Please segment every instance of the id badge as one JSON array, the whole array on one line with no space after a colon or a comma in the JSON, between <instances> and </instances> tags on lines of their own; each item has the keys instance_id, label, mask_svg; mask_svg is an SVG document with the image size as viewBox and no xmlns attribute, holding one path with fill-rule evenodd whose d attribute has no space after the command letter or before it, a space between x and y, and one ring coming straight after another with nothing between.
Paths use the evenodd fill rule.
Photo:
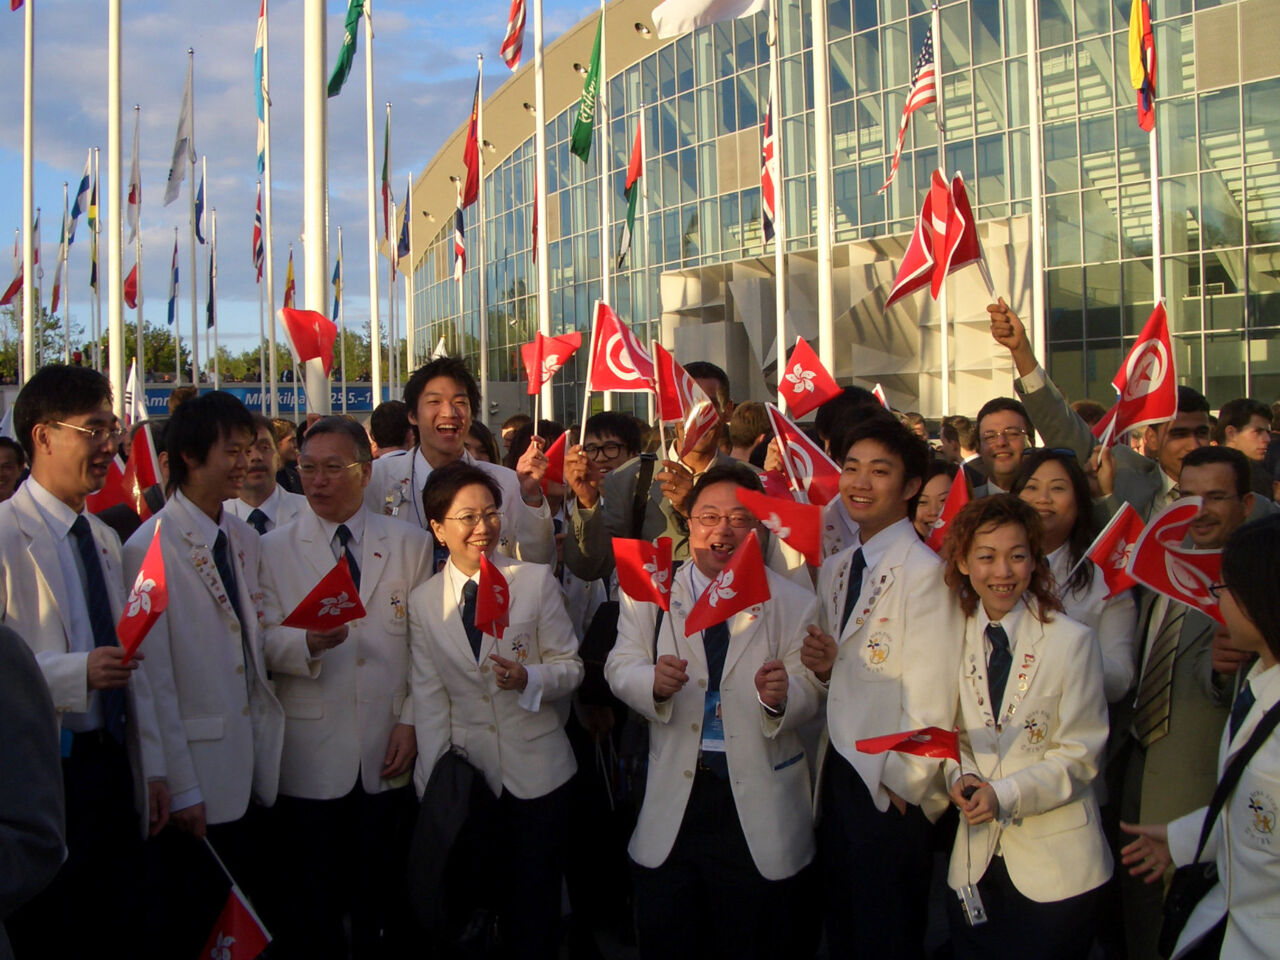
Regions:
<instances>
[{"instance_id":1,"label":"id badge","mask_svg":"<svg viewBox=\"0 0 1280 960\"><path fill-rule=\"evenodd\" d=\"M722 713L721 697L719 691L713 692L708 691L705 696L704 705L704 719L702 732L701 749L704 752L726 753L726 749Z\"/></svg>"}]
</instances>

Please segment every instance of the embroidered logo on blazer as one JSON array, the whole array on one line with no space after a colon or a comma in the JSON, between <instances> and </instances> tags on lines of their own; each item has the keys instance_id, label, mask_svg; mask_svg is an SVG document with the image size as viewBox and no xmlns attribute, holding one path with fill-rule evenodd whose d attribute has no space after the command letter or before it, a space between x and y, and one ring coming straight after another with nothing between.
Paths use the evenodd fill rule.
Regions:
<instances>
[{"instance_id":1,"label":"embroidered logo on blazer","mask_svg":"<svg viewBox=\"0 0 1280 960\"><path fill-rule=\"evenodd\" d=\"M1251 814L1251 819L1245 829L1246 834L1262 845L1269 846L1272 842L1277 820L1277 804L1274 797L1262 790L1255 790L1248 795L1247 807Z\"/></svg>"}]
</instances>

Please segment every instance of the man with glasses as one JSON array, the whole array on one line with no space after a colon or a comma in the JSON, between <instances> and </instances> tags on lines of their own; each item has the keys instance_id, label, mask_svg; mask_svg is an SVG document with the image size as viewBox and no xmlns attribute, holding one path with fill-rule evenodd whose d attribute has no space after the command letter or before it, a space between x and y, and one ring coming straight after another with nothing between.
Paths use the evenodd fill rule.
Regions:
<instances>
[{"instance_id":1,"label":"man with glasses","mask_svg":"<svg viewBox=\"0 0 1280 960\"><path fill-rule=\"evenodd\" d=\"M1000 397L989 400L981 409L976 417L976 431L979 443L979 454L987 476L986 482L975 487L974 496L979 498L1009 491L1018 474L1024 452L1032 441L1031 421L1024 406L1013 398Z\"/></svg>"},{"instance_id":2,"label":"man with glasses","mask_svg":"<svg viewBox=\"0 0 1280 960\"><path fill-rule=\"evenodd\" d=\"M115 630L126 596L120 544L115 533L85 510L86 497L102 488L121 436L107 378L87 368L53 365L42 367L22 389L14 405L14 428L31 462L31 475L11 498L0 505L0 620L22 637L34 653L59 715L62 776L66 797L67 857L52 885L6 920L16 957L133 956L143 865L143 835L164 828L169 808L166 768L148 677L137 668L146 648L126 666Z\"/></svg>"},{"instance_id":3,"label":"man with glasses","mask_svg":"<svg viewBox=\"0 0 1280 960\"><path fill-rule=\"evenodd\" d=\"M314 422L305 436L297 465L310 509L263 538L261 568L267 661L286 715L277 811L284 849L280 859L287 899L279 941L289 956L347 956L344 915L350 913L350 946L355 957L369 957L393 950L408 913L402 881L414 805L408 781L417 750L409 685L408 593L430 575L430 536L416 527L364 509L364 492L371 476L373 458L368 436L358 424L335 415ZM324 632L282 626L282 622L344 555L367 615L359 620Z\"/></svg>"},{"instance_id":4,"label":"man with glasses","mask_svg":"<svg viewBox=\"0 0 1280 960\"><path fill-rule=\"evenodd\" d=\"M238 518L245 520L260 536L288 523L307 508L307 497L286 490L277 483L277 475L281 463L271 421L261 414L251 414L256 430L255 438L247 450L248 468L238 497L226 500L223 506Z\"/></svg>"}]
</instances>

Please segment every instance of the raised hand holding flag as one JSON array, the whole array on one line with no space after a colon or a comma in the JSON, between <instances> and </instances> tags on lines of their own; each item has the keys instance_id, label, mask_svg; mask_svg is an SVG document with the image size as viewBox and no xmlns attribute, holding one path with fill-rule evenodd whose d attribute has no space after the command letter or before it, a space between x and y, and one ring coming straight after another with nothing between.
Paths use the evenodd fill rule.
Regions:
<instances>
[{"instance_id":1,"label":"raised hand holding flag","mask_svg":"<svg viewBox=\"0 0 1280 960\"><path fill-rule=\"evenodd\" d=\"M798 337L794 348L786 363L780 390L786 399L788 411L793 417L801 417L842 393L834 378L825 368L817 355L804 339Z\"/></svg>"},{"instance_id":2,"label":"raised hand holding flag","mask_svg":"<svg viewBox=\"0 0 1280 960\"><path fill-rule=\"evenodd\" d=\"M1198 609L1220 623L1225 623L1211 588L1221 580L1221 551L1185 548L1180 545L1190 526L1203 507L1201 497L1183 497L1167 506L1151 518L1134 545L1128 563L1127 572L1135 581L1173 600Z\"/></svg>"},{"instance_id":3,"label":"raised hand holding flag","mask_svg":"<svg viewBox=\"0 0 1280 960\"><path fill-rule=\"evenodd\" d=\"M157 520L150 543L126 601L122 614L116 628L117 637L124 652L122 666L129 663L141 643L168 604L167 584L160 535L162 520Z\"/></svg>"},{"instance_id":4,"label":"raised hand holding flag","mask_svg":"<svg viewBox=\"0 0 1280 960\"><path fill-rule=\"evenodd\" d=\"M1139 513L1126 501L1098 535L1079 563L1094 562L1109 588L1107 599L1135 585L1136 581L1128 574L1128 567L1134 548L1144 529L1144 523Z\"/></svg>"},{"instance_id":5,"label":"raised hand holding flag","mask_svg":"<svg viewBox=\"0 0 1280 960\"><path fill-rule=\"evenodd\" d=\"M582 340L581 334L577 331L557 336L545 336L540 332L535 333L535 340L521 346L521 355L528 382L527 395L537 395L544 384L548 383L574 353L580 348Z\"/></svg>"},{"instance_id":6,"label":"raised hand holding flag","mask_svg":"<svg viewBox=\"0 0 1280 960\"><path fill-rule=\"evenodd\" d=\"M363 618L366 614L350 572L345 554L282 622L284 626L307 630L323 631L330 630L349 622Z\"/></svg>"},{"instance_id":7,"label":"raised hand holding flag","mask_svg":"<svg viewBox=\"0 0 1280 960\"><path fill-rule=\"evenodd\" d=\"M840 467L793 423L780 413L773 404L767 404L770 420L784 467L793 490L804 494L810 504L825 505L839 496Z\"/></svg>"},{"instance_id":8,"label":"raised hand holding flag","mask_svg":"<svg viewBox=\"0 0 1280 960\"><path fill-rule=\"evenodd\" d=\"M613 538L612 543L619 588L628 596L637 601L655 603L664 610L670 610L670 593L673 567L672 560L672 540L667 537L660 537L655 542L633 539Z\"/></svg>"},{"instance_id":9,"label":"raised hand holding flag","mask_svg":"<svg viewBox=\"0 0 1280 960\"><path fill-rule=\"evenodd\" d=\"M690 636L694 633L723 622L736 614L753 606L767 602L771 597L761 547L756 533L753 529L724 567L694 604L685 622L685 635Z\"/></svg>"},{"instance_id":10,"label":"raised hand holding flag","mask_svg":"<svg viewBox=\"0 0 1280 960\"><path fill-rule=\"evenodd\" d=\"M1093 428L1093 433L1104 445L1116 442L1133 428L1170 420L1177 415L1177 379L1165 308L1161 303L1156 306L1112 382L1119 395L1116 403Z\"/></svg>"},{"instance_id":11,"label":"raised hand holding flag","mask_svg":"<svg viewBox=\"0 0 1280 960\"><path fill-rule=\"evenodd\" d=\"M820 567L823 559L822 550L822 508L816 505L797 502L789 497L775 497L738 487L736 491L737 499L775 536L803 555L807 564L814 567Z\"/></svg>"},{"instance_id":12,"label":"raised hand holding flag","mask_svg":"<svg viewBox=\"0 0 1280 960\"><path fill-rule=\"evenodd\" d=\"M509 585L502 573L483 552L480 557L480 568L475 616L476 627L482 632L500 640L509 624L509 610L510 602Z\"/></svg>"}]
</instances>

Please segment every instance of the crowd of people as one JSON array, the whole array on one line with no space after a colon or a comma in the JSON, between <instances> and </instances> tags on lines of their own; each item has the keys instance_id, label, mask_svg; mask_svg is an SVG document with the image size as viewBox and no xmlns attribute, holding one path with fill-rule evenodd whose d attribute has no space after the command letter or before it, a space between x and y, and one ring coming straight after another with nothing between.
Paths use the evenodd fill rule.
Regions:
<instances>
[{"instance_id":1,"label":"crowd of people","mask_svg":"<svg viewBox=\"0 0 1280 960\"><path fill-rule=\"evenodd\" d=\"M821 509L822 566L813 566L741 502L781 460L763 403L734 401L729 377L711 362L685 364L723 421L685 451L681 425L665 450L652 426L622 412L599 412L569 431L560 482L546 455L565 427L513 416L496 437L477 420L481 391L463 361L433 358L364 424L340 415L273 423L220 391L175 395L169 417L121 431L107 380L90 369L52 365L37 371L13 404L14 441L0 441L0 950L1 957L197 957L213 935L233 880L271 935L270 958L456 956L597 957L622 945L642 957L1158 957L1168 878L1196 858L1216 864L1217 881L1163 947L1180 957L1272 958L1280 921L1280 743L1265 725L1280 698L1280 521L1272 407L1250 399L1214 398L1179 386L1176 415L1104 449L1089 429L1106 411L1086 400L1070 404L1035 360L1020 321L1002 301L989 307L993 337L1015 364L1014 396L993 397L973 416L944 417L935 439L919 414L887 411L868 391L848 386L804 426L840 469L839 494ZM1187 545L1222 554L1222 582L1210 586L1226 623L1140 586L1112 595L1088 548L1124 502L1147 519L1182 497L1200 497ZM87 510L116 457L145 426L159 454L161 482L137 504ZM740 551L760 548L769 598L700 630L687 623ZM666 608L620 590L614 538L672 541ZM365 616L325 631L286 625L319 582L344 559ZM168 604L130 660L116 632L155 544L162 555ZM927 728L958 732L958 758L858 748L865 739ZM926 543L956 482L973 498L947 525L940 553ZM495 570L505 586L505 624L489 622L490 596Z\"/></svg>"}]
</instances>

